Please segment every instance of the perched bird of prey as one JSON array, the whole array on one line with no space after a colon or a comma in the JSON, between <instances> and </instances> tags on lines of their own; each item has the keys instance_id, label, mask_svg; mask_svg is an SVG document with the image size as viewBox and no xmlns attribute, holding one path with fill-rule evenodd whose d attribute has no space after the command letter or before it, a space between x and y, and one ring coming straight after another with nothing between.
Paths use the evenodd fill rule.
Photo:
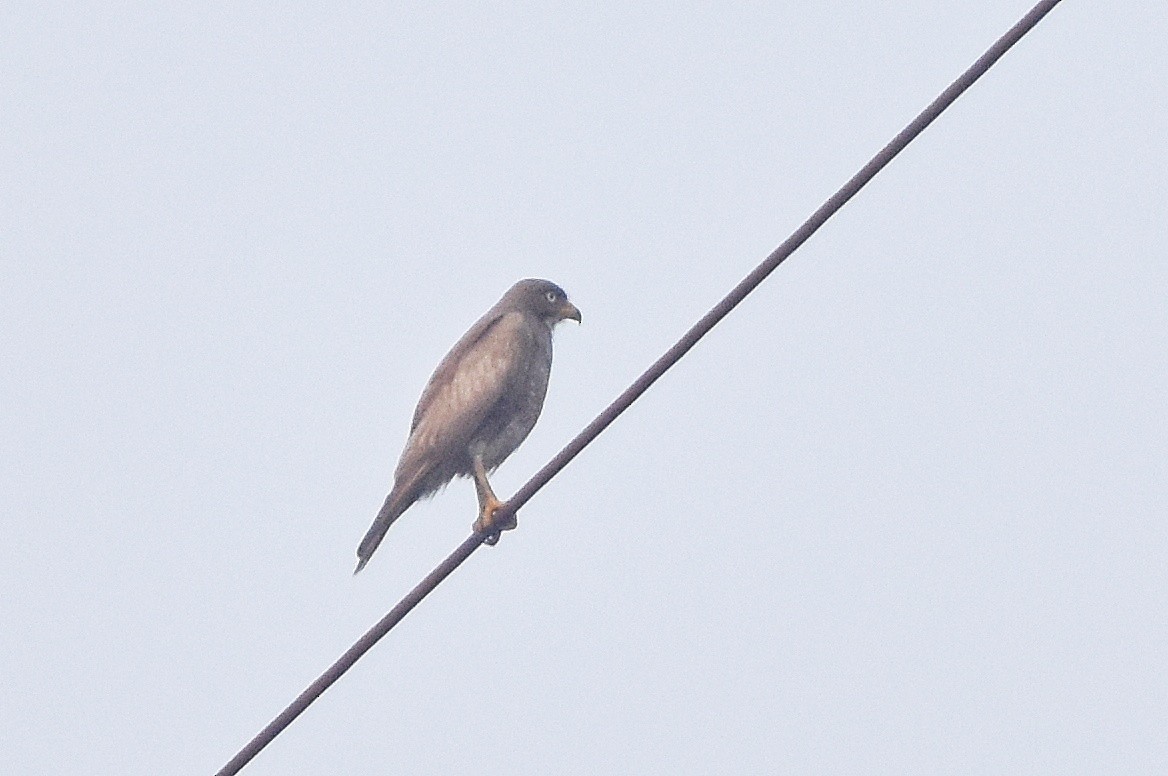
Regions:
<instances>
[{"instance_id":1,"label":"perched bird of prey","mask_svg":"<svg viewBox=\"0 0 1168 776\"><path fill-rule=\"evenodd\" d=\"M537 421L546 395L552 359L552 331L556 324L569 318L581 322L581 314L558 285L546 280L528 279L519 281L467 331L440 362L425 388L415 410L407 442L395 472L393 489L358 548L357 573L364 567L394 521L417 500L429 497L459 475L474 477L480 512L473 530L490 533L487 542L494 544L500 531L515 527L515 516L496 522L493 515L501 505L486 478L523 442Z\"/></svg>"}]
</instances>

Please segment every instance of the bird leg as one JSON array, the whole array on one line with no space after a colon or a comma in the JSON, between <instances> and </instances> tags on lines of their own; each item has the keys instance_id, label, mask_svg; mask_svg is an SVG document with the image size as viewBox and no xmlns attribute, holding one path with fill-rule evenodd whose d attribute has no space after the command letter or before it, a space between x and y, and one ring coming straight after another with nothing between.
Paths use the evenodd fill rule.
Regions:
<instances>
[{"instance_id":1,"label":"bird leg","mask_svg":"<svg viewBox=\"0 0 1168 776\"><path fill-rule=\"evenodd\" d=\"M517 520L514 514L510 514L502 520L496 522L495 513L504 505L496 496L488 481L486 471L480 455L475 455L473 459L474 471L474 478L480 513L478 518L473 525L473 530L477 533L490 532L484 542L490 545L496 544L500 537L501 531L517 528Z\"/></svg>"}]
</instances>

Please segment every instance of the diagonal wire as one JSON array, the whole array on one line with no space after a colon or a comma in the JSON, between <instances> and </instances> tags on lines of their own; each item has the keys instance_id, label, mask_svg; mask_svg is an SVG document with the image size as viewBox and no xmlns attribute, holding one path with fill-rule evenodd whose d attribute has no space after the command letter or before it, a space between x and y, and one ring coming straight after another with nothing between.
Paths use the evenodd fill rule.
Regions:
<instances>
[{"instance_id":1,"label":"diagonal wire","mask_svg":"<svg viewBox=\"0 0 1168 776\"><path fill-rule=\"evenodd\" d=\"M501 517L514 513L528 501L784 261L1044 17L1061 0L1045 0L1036 5L899 133L763 261L736 286L510 498L497 514ZM477 533L470 536L225 765L216 776L234 776L443 580L481 545L488 535Z\"/></svg>"}]
</instances>

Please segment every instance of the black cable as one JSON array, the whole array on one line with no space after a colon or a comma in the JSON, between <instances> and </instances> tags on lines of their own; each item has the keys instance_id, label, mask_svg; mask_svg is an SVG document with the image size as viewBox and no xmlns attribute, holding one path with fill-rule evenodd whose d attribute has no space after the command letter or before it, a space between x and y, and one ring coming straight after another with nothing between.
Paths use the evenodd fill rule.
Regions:
<instances>
[{"instance_id":1,"label":"black cable","mask_svg":"<svg viewBox=\"0 0 1168 776\"><path fill-rule=\"evenodd\" d=\"M419 602L480 546L486 536L482 534L474 534L466 540L450 555L407 594L399 603L365 634L242 749L218 772L218 776L228 776L236 774L260 751L282 731L378 641L384 636Z\"/></svg>"},{"instance_id":2,"label":"black cable","mask_svg":"<svg viewBox=\"0 0 1168 776\"><path fill-rule=\"evenodd\" d=\"M687 352L881 170L1048 13L1061 0L1045 0L1035 6L944 91L732 290L512 496L496 515L503 518L507 512L515 513ZM444 579L480 546L487 534L474 534L466 540L239 752L218 772L217 776L234 776Z\"/></svg>"}]
</instances>

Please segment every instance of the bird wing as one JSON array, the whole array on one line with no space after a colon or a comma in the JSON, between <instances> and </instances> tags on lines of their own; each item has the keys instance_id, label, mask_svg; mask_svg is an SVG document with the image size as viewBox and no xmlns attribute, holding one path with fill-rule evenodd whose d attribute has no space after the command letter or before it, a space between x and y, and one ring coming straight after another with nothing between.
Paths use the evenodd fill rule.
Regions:
<instances>
[{"instance_id":1,"label":"bird wing","mask_svg":"<svg viewBox=\"0 0 1168 776\"><path fill-rule=\"evenodd\" d=\"M409 447L419 455L439 449L456 449L466 444L491 410L512 385L521 369L520 342L524 336L524 320L521 312L510 311L496 317L480 320L455 346L439 365L424 391L413 417Z\"/></svg>"}]
</instances>

